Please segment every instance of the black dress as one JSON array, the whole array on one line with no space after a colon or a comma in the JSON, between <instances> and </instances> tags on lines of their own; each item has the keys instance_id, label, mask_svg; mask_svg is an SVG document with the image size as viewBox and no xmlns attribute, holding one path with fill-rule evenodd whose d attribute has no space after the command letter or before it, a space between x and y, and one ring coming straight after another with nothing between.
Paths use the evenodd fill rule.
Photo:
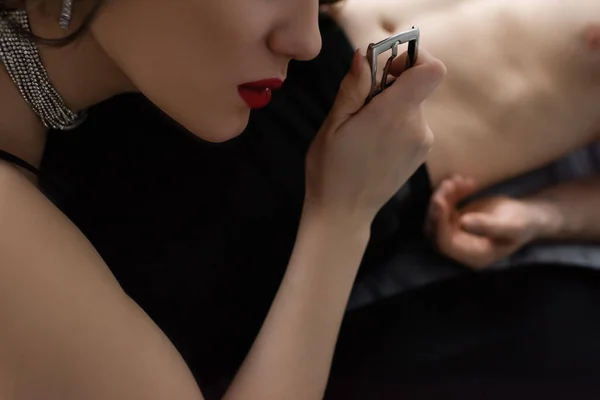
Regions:
<instances>
[{"instance_id":1,"label":"black dress","mask_svg":"<svg viewBox=\"0 0 600 400\"><path fill-rule=\"evenodd\" d=\"M217 398L232 378L256 336L281 280L294 242L304 190L304 154L330 108L341 80L349 66L353 51L345 36L331 20L321 19L324 44L322 55L312 62L292 63L286 85L268 108L254 114L244 135L221 146L204 143L178 127L140 96L130 95L111 100L92 109L88 122L77 131L51 133L42 169L60 183L61 191L43 181L44 190L60 201L61 208L94 244L126 292L153 318L182 354L208 398ZM598 398L596 380L600 358L598 274L588 271L551 267L526 269L521 271L471 275L393 297L348 314L343 325L331 375L328 398L476 399L504 398ZM425 204L411 204L410 188L404 190L381 212L362 268L374 268L407 241L419 239L419 221Z\"/></svg>"}]
</instances>

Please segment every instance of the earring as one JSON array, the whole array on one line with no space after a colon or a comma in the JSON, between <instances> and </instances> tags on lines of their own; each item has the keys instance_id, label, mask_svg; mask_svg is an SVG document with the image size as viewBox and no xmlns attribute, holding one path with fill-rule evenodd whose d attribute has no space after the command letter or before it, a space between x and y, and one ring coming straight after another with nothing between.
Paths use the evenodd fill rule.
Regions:
<instances>
[{"instance_id":1,"label":"earring","mask_svg":"<svg viewBox=\"0 0 600 400\"><path fill-rule=\"evenodd\" d=\"M67 30L71 22L73 5L73 0L63 0L61 13L60 20L60 27Z\"/></svg>"}]
</instances>

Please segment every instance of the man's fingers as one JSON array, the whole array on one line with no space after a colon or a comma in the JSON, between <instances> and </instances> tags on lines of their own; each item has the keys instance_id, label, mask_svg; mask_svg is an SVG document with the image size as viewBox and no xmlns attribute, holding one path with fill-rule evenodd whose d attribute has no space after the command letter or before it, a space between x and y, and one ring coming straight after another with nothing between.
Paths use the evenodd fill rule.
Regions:
<instances>
[{"instance_id":1,"label":"man's fingers","mask_svg":"<svg viewBox=\"0 0 600 400\"><path fill-rule=\"evenodd\" d=\"M483 213L466 213L460 217L460 225L465 231L475 235L484 236L497 240L506 240L513 239L518 233L515 228L496 217Z\"/></svg>"},{"instance_id":2,"label":"man's fingers","mask_svg":"<svg viewBox=\"0 0 600 400\"><path fill-rule=\"evenodd\" d=\"M454 205L448 202L449 194L453 191L453 186L452 182L444 182L438 189L438 190L431 198L434 214L441 218L448 220L450 212Z\"/></svg>"},{"instance_id":3,"label":"man's fingers","mask_svg":"<svg viewBox=\"0 0 600 400\"><path fill-rule=\"evenodd\" d=\"M428 237L434 238L441 218L443 205L445 201L444 197L439 195L439 188L432 196L430 199L428 208L427 213L427 217L425 227L425 231Z\"/></svg>"},{"instance_id":4,"label":"man's fingers","mask_svg":"<svg viewBox=\"0 0 600 400\"><path fill-rule=\"evenodd\" d=\"M483 236L476 236L461 229L453 219L452 210L443 194L432 198L429 209L426 227L426 231L428 235L432 240L437 250L451 258L466 265L470 268L476 270L481 269L490 264L495 252L493 240ZM451 187L451 180L446 187Z\"/></svg>"},{"instance_id":5,"label":"man's fingers","mask_svg":"<svg viewBox=\"0 0 600 400\"><path fill-rule=\"evenodd\" d=\"M451 180L444 180L437 188L432 197L432 201L436 201L439 203L448 201L449 195L452 192L454 184Z\"/></svg>"},{"instance_id":6,"label":"man's fingers","mask_svg":"<svg viewBox=\"0 0 600 400\"><path fill-rule=\"evenodd\" d=\"M429 234L438 248L445 248L452 233L452 229L450 223L449 208L443 196L432 197L430 205L428 223Z\"/></svg>"},{"instance_id":7,"label":"man's fingers","mask_svg":"<svg viewBox=\"0 0 600 400\"><path fill-rule=\"evenodd\" d=\"M447 192L450 190L451 182L449 182L444 185L445 181L438 188L431 198L428 211L428 216L426 224L426 233L435 243L438 248L443 249L447 244L452 233L451 221L450 220L451 206L447 201Z\"/></svg>"},{"instance_id":8,"label":"man's fingers","mask_svg":"<svg viewBox=\"0 0 600 400\"><path fill-rule=\"evenodd\" d=\"M447 199L448 203L455 207L462 201L475 192L475 184L473 180L468 178L463 177L459 175L454 175L446 181L452 182L450 183L448 192L445 195Z\"/></svg>"},{"instance_id":9,"label":"man's fingers","mask_svg":"<svg viewBox=\"0 0 600 400\"><path fill-rule=\"evenodd\" d=\"M435 238L435 244L438 251L454 260L463 264L474 270L482 269L491 264L494 258L495 250L495 245L494 241L486 237L473 235L466 232L455 226L450 226L450 229L442 229L442 226L438 226Z\"/></svg>"},{"instance_id":10,"label":"man's fingers","mask_svg":"<svg viewBox=\"0 0 600 400\"><path fill-rule=\"evenodd\" d=\"M480 270L488 266L493 262L495 251L495 243L487 237L475 236L457 229L449 250L448 253L451 257L474 270Z\"/></svg>"},{"instance_id":11,"label":"man's fingers","mask_svg":"<svg viewBox=\"0 0 600 400\"><path fill-rule=\"evenodd\" d=\"M434 201L437 198L439 202L443 198L449 207L454 208L463 200L474 193L476 187L474 181L471 179L456 175L443 181L439 186L433 196Z\"/></svg>"}]
</instances>

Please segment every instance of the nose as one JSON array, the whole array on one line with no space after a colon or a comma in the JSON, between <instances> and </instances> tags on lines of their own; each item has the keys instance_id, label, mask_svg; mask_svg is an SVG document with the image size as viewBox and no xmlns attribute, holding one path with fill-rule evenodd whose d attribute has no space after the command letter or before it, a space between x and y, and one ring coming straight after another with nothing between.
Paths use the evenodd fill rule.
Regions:
<instances>
[{"instance_id":1,"label":"nose","mask_svg":"<svg viewBox=\"0 0 600 400\"><path fill-rule=\"evenodd\" d=\"M319 7L317 0L287 0L283 2L285 9L278 25L272 32L269 39L269 46L272 51L278 54L282 54L289 58L304 61L315 58L320 52L322 44L318 21Z\"/></svg>"}]
</instances>

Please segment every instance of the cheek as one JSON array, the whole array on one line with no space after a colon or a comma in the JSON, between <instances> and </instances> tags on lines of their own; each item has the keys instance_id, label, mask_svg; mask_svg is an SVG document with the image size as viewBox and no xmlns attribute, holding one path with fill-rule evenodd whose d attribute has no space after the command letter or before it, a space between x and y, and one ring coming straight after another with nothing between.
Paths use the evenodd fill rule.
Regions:
<instances>
[{"instance_id":1,"label":"cheek","mask_svg":"<svg viewBox=\"0 0 600 400\"><path fill-rule=\"evenodd\" d=\"M237 86L223 69L213 68L205 62L202 52L198 52L178 62L167 54L152 56L155 52L146 49L149 53L139 54L142 50L138 48L136 52L140 56L124 63L123 68L139 91L168 115L196 135L210 141L225 141L239 134L244 129L248 119L248 112L237 92ZM139 60L148 60L141 64Z\"/></svg>"},{"instance_id":2,"label":"cheek","mask_svg":"<svg viewBox=\"0 0 600 400\"><path fill-rule=\"evenodd\" d=\"M237 94L237 82L234 73L238 69L235 50L223 43L236 43L229 37L234 33L207 16L215 13L200 13L194 2L181 1L188 6L174 7L167 1L152 2L152 7L138 7L139 0L122 0L120 4L113 7L107 6L94 24L93 33L99 43L140 92L172 118L198 136L210 141L222 142L238 135L244 128L248 119L248 111Z\"/></svg>"}]
</instances>

